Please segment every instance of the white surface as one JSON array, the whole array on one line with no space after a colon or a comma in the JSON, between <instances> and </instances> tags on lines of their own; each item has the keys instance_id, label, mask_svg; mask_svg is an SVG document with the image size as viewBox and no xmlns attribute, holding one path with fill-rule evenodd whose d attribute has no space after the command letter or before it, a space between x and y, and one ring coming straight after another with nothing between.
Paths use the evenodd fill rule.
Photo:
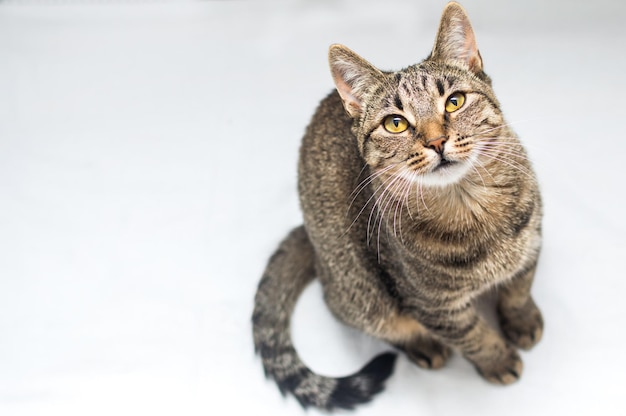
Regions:
<instances>
[{"instance_id":1,"label":"white surface","mask_svg":"<svg viewBox=\"0 0 626 416\"><path fill-rule=\"evenodd\" d=\"M0 6L0 415L241 415L303 415L293 398L282 399L274 384L265 380L252 348L250 318L255 288L269 255L288 230L301 222L296 193L296 163L300 137L316 105L332 88L325 57L330 43L344 43L383 69L399 68L419 61L429 53L444 2L312 2L281 3L235 2L72 5L8 2ZM422 371L401 357L384 392L358 414L466 415L624 414L626 407L625 257L626 253L624 103L626 92L622 2L492 2L473 0L464 3L474 23L482 55L506 114L528 147L540 177L545 203L545 245L533 293L547 320L544 341L524 356L526 370L519 384L503 388L488 385L458 356L437 372ZM385 346L334 323L322 303L319 286L312 285L298 306L293 329L300 354L317 371L340 376L355 370Z\"/></svg>"}]
</instances>

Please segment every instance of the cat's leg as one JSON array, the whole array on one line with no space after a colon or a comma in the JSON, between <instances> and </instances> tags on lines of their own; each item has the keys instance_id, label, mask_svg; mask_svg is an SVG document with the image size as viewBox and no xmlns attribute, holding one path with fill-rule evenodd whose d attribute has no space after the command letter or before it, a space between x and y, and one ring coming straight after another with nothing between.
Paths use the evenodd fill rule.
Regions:
<instances>
[{"instance_id":1,"label":"cat's leg","mask_svg":"<svg viewBox=\"0 0 626 416\"><path fill-rule=\"evenodd\" d=\"M452 352L452 349L437 339L422 325L414 319L405 315L393 314L386 318L385 322L377 333L372 335L385 340L403 351L411 361L423 368L430 369L438 369L444 366Z\"/></svg>"},{"instance_id":2,"label":"cat's leg","mask_svg":"<svg viewBox=\"0 0 626 416\"><path fill-rule=\"evenodd\" d=\"M430 333L426 332L419 335L407 342L394 344L400 349L403 350L408 358L419 367L427 369L438 369L443 367L453 353L451 348L435 338Z\"/></svg>"},{"instance_id":3,"label":"cat's leg","mask_svg":"<svg viewBox=\"0 0 626 416\"><path fill-rule=\"evenodd\" d=\"M400 314L397 301L386 292L384 288L378 286L376 280L369 280L362 277L352 281L358 281L358 285L352 284L344 284L340 279L325 279L323 274L321 279L326 303L334 316L344 323L369 335L387 342L404 351L411 360L421 367L426 368L438 368L442 367L451 354L451 349L432 336L428 330L412 317Z\"/></svg>"},{"instance_id":4,"label":"cat's leg","mask_svg":"<svg viewBox=\"0 0 626 416\"><path fill-rule=\"evenodd\" d=\"M414 307L415 317L430 331L447 344L457 349L469 360L474 364L477 370L484 378L493 383L502 384L510 384L517 380L521 375L523 368L522 362L516 349L502 338L499 333L489 326L485 320L480 316L470 302L456 309L442 308L435 305L422 305Z\"/></svg>"},{"instance_id":5,"label":"cat's leg","mask_svg":"<svg viewBox=\"0 0 626 416\"><path fill-rule=\"evenodd\" d=\"M521 349L528 349L534 346L541 339L543 331L543 320L542 315L532 298L530 294L530 290L535 272L536 267L536 263L531 266L522 270L515 275L511 281L499 288L498 303L498 314L502 331L509 340Z\"/></svg>"}]
</instances>

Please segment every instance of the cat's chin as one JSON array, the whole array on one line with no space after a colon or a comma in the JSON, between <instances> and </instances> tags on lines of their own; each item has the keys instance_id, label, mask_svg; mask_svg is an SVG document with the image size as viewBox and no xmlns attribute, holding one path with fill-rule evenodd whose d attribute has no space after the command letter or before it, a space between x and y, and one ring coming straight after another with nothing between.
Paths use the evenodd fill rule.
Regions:
<instances>
[{"instance_id":1,"label":"cat's chin","mask_svg":"<svg viewBox=\"0 0 626 416\"><path fill-rule=\"evenodd\" d=\"M445 165L440 165L430 172L422 175L413 175L409 174L403 175L405 178L421 186L432 187L446 187L460 182L470 170L470 164L462 162L452 162Z\"/></svg>"}]
</instances>

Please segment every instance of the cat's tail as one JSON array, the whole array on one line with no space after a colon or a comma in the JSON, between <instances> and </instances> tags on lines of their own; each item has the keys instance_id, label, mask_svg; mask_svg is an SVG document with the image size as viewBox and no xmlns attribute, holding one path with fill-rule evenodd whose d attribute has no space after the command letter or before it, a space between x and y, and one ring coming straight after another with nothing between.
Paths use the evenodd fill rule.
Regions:
<instances>
[{"instance_id":1,"label":"cat's tail","mask_svg":"<svg viewBox=\"0 0 626 416\"><path fill-rule=\"evenodd\" d=\"M302 362L293 346L290 330L290 317L300 294L305 287L315 277L314 264L314 251L304 227L300 226L291 232L271 257L256 294L252 320L255 349L261 357L266 376L274 378L282 394L292 393L303 407L313 406L328 410L339 408L352 409L356 404L368 402L374 395L382 390L384 382L392 373L396 354L386 353L378 356L356 373L342 378L325 377L314 373Z\"/></svg>"}]
</instances>

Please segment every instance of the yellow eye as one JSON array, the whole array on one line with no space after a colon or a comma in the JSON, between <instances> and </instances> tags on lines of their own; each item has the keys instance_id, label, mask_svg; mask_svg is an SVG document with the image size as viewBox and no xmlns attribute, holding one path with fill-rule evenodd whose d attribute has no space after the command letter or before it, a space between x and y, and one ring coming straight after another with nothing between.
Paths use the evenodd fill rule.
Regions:
<instances>
[{"instance_id":1,"label":"yellow eye","mask_svg":"<svg viewBox=\"0 0 626 416\"><path fill-rule=\"evenodd\" d=\"M409 126L408 121L403 117L399 115L389 115L384 120L383 125L386 130L391 133L401 133L407 130Z\"/></svg>"},{"instance_id":2,"label":"yellow eye","mask_svg":"<svg viewBox=\"0 0 626 416\"><path fill-rule=\"evenodd\" d=\"M455 92L448 98L446 102L445 107L446 112L451 113L456 111L462 107L465 101L465 96L463 93L459 92Z\"/></svg>"}]
</instances>

